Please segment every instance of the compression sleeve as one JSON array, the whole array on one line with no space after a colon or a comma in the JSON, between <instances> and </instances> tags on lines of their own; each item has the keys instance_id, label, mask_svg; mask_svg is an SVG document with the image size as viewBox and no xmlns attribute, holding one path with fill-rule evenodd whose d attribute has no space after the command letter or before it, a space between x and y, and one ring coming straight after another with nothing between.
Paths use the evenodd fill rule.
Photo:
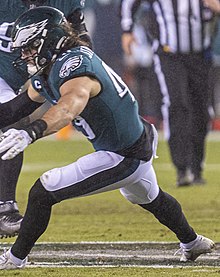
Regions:
<instances>
[{"instance_id":1,"label":"compression sleeve","mask_svg":"<svg viewBox=\"0 0 220 277\"><path fill-rule=\"evenodd\" d=\"M12 124L27 116L43 104L44 103L40 103L32 101L29 97L26 91L13 99L7 102L3 103L0 104L0 129Z\"/></svg>"}]
</instances>

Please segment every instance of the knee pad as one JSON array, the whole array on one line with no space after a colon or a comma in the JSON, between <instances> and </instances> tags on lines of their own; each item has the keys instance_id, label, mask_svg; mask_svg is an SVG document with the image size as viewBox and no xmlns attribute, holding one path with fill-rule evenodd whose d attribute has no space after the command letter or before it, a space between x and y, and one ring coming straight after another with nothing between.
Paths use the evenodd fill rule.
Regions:
<instances>
[{"instance_id":1,"label":"knee pad","mask_svg":"<svg viewBox=\"0 0 220 277\"><path fill-rule=\"evenodd\" d=\"M62 167L52 169L44 173L40 178L42 184L47 191L55 192L56 191L78 183L94 175L98 172L104 171L115 166L120 163L123 159L123 157L117 154L111 152L101 151L97 151L79 158L77 161Z\"/></svg>"},{"instance_id":2,"label":"knee pad","mask_svg":"<svg viewBox=\"0 0 220 277\"><path fill-rule=\"evenodd\" d=\"M49 191L56 191L54 190L60 189L60 184L59 186L61 179L62 175L61 168L54 168L44 173L40 178L41 183L43 187Z\"/></svg>"},{"instance_id":3,"label":"knee pad","mask_svg":"<svg viewBox=\"0 0 220 277\"><path fill-rule=\"evenodd\" d=\"M150 203L158 196L159 192L159 187L157 184L157 183L152 182L149 180L142 178L139 182L122 188L120 190L121 194L129 201L134 204L148 204Z\"/></svg>"}]
</instances>

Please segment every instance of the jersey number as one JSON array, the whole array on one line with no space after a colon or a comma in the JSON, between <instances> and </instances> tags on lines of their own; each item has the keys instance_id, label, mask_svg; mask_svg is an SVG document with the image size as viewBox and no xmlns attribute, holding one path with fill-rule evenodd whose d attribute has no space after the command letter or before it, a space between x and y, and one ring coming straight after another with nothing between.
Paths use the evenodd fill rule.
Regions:
<instances>
[{"instance_id":1,"label":"jersey number","mask_svg":"<svg viewBox=\"0 0 220 277\"><path fill-rule=\"evenodd\" d=\"M11 52L11 43L12 45L10 35L13 24L14 23L10 23L4 22L4 23L0 25L0 50L6 52Z\"/></svg>"},{"instance_id":2,"label":"jersey number","mask_svg":"<svg viewBox=\"0 0 220 277\"><path fill-rule=\"evenodd\" d=\"M95 138L95 135L93 131L87 122L82 117L78 116L77 116L74 122L75 125L83 129L83 132L82 132L87 138L91 140Z\"/></svg>"},{"instance_id":3,"label":"jersey number","mask_svg":"<svg viewBox=\"0 0 220 277\"><path fill-rule=\"evenodd\" d=\"M112 81L115 88L118 93L119 97L124 97L128 92L133 102L135 101L135 97L134 96L131 92L128 87L118 74L107 65L106 63L102 62L102 64L108 75Z\"/></svg>"},{"instance_id":4,"label":"jersey number","mask_svg":"<svg viewBox=\"0 0 220 277\"><path fill-rule=\"evenodd\" d=\"M102 63L102 64L108 75L112 81L115 88L118 93L119 97L124 97L128 92L133 102L135 101L135 97L133 95L130 91L128 87L123 81L118 74L113 71L110 67L103 62ZM76 126L80 127L84 130L83 132L86 137L91 140L95 138L95 135L93 131L89 125L82 117L78 116L74 122Z\"/></svg>"}]
</instances>

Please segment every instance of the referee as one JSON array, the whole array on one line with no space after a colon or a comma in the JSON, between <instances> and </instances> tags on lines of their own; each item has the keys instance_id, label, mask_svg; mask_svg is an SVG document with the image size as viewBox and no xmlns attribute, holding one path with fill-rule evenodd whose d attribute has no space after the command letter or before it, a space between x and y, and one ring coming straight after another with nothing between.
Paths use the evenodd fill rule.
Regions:
<instances>
[{"instance_id":1,"label":"referee","mask_svg":"<svg viewBox=\"0 0 220 277\"><path fill-rule=\"evenodd\" d=\"M205 141L208 131L210 116L210 95L208 77L212 64L211 49L210 49L214 26L214 5L219 4L219 0L151 0L147 1L135 0L121 0L121 8L122 46L126 54L131 54L131 44L134 40L132 33L135 12L139 6L147 2L151 7L150 15L147 19L147 31L152 41L154 68L159 83L162 96L162 103L161 110L163 117L165 137L168 141L171 157L177 172L177 186L187 186L193 184L204 184L205 181L202 176L203 164L205 153Z\"/></svg>"}]
</instances>

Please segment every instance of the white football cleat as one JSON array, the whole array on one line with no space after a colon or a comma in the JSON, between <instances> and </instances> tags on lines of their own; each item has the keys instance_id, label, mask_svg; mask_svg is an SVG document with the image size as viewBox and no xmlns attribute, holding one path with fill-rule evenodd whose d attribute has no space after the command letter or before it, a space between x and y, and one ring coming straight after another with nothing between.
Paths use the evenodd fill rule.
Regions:
<instances>
[{"instance_id":1,"label":"white football cleat","mask_svg":"<svg viewBox=\"0 0 220 277\"><path fill-rule=\"evenodd\" d=\"M215 243L211 240L201 235L198 235L193 245L189 248L186 248L188 247L181 243L180 244L180 248L178 252L180 252L182 255L180 259L181 262L195 261L201 254L210 253L211 253L213 248L215 247Z\"/></svg>"},{"instance_id":2,"label":"white football cleat","mask_svg":"<svg viewBox=\"0 0 220 277\"><path fill-rule=\"evenodd\" d=\"M12 260L10 256L11 255L10 250L6 251L0 256L0 270L7 270L20 269L24 268L27 262L27 258L24 259L21 263L22 264L15 264Z\"/></svg>"}]
</instances>

